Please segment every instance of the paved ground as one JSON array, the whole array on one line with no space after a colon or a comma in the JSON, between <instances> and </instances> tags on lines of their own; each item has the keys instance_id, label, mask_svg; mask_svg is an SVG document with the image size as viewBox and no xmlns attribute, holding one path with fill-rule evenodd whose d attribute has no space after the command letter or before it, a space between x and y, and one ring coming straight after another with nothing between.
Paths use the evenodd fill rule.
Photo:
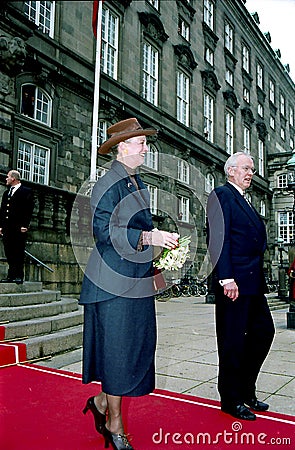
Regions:
<instances>
[{"instance_id":1,"label":"paved ground","mask_svg":"<svg viewBox=\"0 0 295 450\"><path fill-rule=\"evenodd\" d=\"M156 387L171 391L190 394L205 398L219 399L217 388L217 357L214 318L214 305L205 303L203 298L186 298L182 297L165 302L156 301L158 326L158 343L156 355ZM270 405L270 410L295 416L295 329L286 329L286 309L272 312L276 328L276 335L269 355L262 368L258 382L258 396L260 400L266 400ZM59 368L81 374L81 362L71 363L71 355L63 355L43 364L47 366ZM80 349L76 355L81 355Z\"/></svg>"}]
</instances>

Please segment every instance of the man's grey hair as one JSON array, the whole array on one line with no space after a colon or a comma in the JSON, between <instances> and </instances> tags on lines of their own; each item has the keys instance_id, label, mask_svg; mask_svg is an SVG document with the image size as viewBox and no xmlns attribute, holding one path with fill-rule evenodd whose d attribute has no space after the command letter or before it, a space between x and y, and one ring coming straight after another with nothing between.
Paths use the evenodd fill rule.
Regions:
<instances>
[{"instance_id":1,"label":"man's grey hair","mask_svg":"<svg viewBox=\"0 0 295 450\"><path fill-rule=\"evenodd\" d=\"M19 181L20 181L21 177L20 172L16 170L12 169L14 170L12 170L9 172L11 176L12 177Z\"/></svg>"},{"instance_id":2,"label":"man's grey hair","mask_svg":"<svg viewBox=\"0 0 295 450\"><path fill-rule=\"evenodd\" d=\"M252 160L253 162L253 157L249 154L245 152L241 151L239 152L237 152L230 156L225 163L224 167L224 171L227 178L229 177L228 169L231 167L235 167L237 164L238 160L240 156L245 156Z\"/></svg>"}]
</instances>

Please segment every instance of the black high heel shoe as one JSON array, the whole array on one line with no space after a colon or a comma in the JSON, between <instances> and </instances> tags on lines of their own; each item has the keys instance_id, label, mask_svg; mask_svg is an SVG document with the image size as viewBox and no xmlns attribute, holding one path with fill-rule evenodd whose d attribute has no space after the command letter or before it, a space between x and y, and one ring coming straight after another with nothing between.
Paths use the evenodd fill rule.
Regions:
<instances>
[{"instance_id":1,"label":"black high heel shoe","mask_svg":"<svg viewBox=\"0 0 295 450\"><path fill-rule=\"evenodd\" d=\"M104 434L104 430L106 421L106 415L99 412L94 402L94 397L90 397L87 401L85 408L84 407L83 412L84 416L88 411L89 410L91 411L94 417L95 422L95 426L98 433L103 434Z\"/></svg>"},{"instance_id":2,"label":"black high heel shoe","mask_svg":"<svg viewBox=\"0 0 295 450\"><path fill-rule=\"evenodd\" d=\"M134 450L134 449L129 442L127 436L124 434L118 434L112 433L105 427L104 426L103 435L105 439L105 448L109 448L109 444L111 444L114 450Z\"/></svg>"}]
</instances>

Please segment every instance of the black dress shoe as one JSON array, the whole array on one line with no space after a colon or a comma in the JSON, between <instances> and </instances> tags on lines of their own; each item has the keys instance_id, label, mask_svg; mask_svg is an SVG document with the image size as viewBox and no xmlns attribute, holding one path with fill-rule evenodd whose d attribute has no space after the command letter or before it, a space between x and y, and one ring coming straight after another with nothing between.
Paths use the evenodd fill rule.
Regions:
<instances>
[{"instance_id":1,"label":"black dress shoe","mask_svg":"<svg viewBox=\"0 0 295 450\"><path fill-rule=\"evenodd\" d=\"M10 278L4 278L6 279L1 279L1 283L11 283L14 281Z\"/></svg>"},{"instance_id":2,"label":"black dress shoe","mask_svg":"<svg viewBox=\"0 0 295 450\"><path fill-rule=\"evenodd\" d=\"M249 399L245 400L245 404L250 408L256 411L264 411L268 410L269 406L268 404L260 401L256 398L251 398L253 399Z\"/></svg>"},{"instance_id":3,"label":"black dress shoe","mask_svg":"<svg viewBox=\"0 0 295 450\"><path fill-rule=\"evenodd\" d=\"M18 284L23 284L23 279L21 278L14 278L16 279L12 279L11 282Z\"/></svg>"},{"instance_id":4,"label":"black dress shoe","mask_svg":"<svg viewBox=\"0 0 295 450\"><path fill-rule=\"evenodd\" d=\"M84 415L86 414L89 409L92 413L94 417L95 422L95 426L98 433L103 434L105 426L106 420L106 415L100 412L97 408L94 402L94 397L91 397L87 400L85 408L83 410Z\"/></svg>"},{"instance_id":5,"label":"black dress shoe","mask_svg":"<svg viewBox=\"0 0 295 450\"><path fill-rule=\"evenodd\" d=\"M250 421L256 420L256 415L251 412L244 404L240 404L232 406L229 407L221 405L221 410L226 413L231 415L236 418L243 420L252 420Z\"/></svg>"}]
</instances>

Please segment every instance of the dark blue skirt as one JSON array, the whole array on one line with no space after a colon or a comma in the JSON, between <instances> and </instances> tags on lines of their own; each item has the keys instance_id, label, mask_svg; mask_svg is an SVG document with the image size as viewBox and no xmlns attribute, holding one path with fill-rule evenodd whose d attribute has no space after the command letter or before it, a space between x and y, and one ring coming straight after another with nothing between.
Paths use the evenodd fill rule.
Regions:
<instances>
[{"instance_id":1,"label":"dark blue skirt","mask_svg":"<svg viewBox=\"0 0 295 450\"><path fill-rule=\"evenodd\" d=\"M83 364L83 383L89 383L93 381L101 381L103 392L111 395L124 396L141 396L152 392L155 386L155 371L154 360L156 344L156 322L154 298L152 297L137 299L133 299L117 297L111 300L94 303L84 304Z\"/></svg>"}]
</instances>

